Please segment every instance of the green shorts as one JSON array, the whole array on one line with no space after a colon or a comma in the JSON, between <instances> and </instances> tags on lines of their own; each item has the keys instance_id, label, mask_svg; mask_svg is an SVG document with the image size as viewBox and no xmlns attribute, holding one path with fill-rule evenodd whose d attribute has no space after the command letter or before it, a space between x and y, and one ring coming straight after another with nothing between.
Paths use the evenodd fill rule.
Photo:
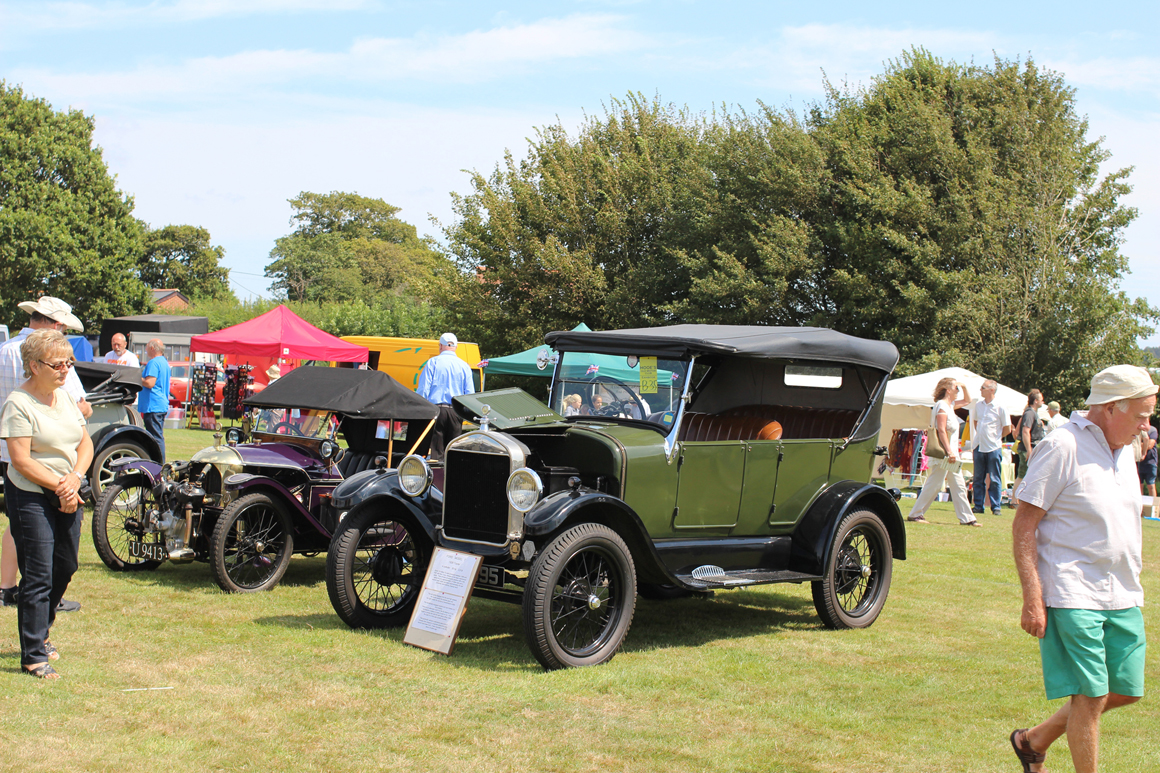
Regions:
<instances>
[{"instance_id":1,"label":"green shorts","mask_svg":"<svg viewBox=\"0 0 1160 773\"><path fill-rule=\"evenodd\" d=\"M1144 693L1144 677L1146 642L1142 609L1135 607L1121 610L1098 610L1047 608L1046 636L1040 641L1045 690L1049 700L1080 694L1090 697L1100 697L1111 692L1126 696L1142 697Z\"/></svg>"}]
</instances>

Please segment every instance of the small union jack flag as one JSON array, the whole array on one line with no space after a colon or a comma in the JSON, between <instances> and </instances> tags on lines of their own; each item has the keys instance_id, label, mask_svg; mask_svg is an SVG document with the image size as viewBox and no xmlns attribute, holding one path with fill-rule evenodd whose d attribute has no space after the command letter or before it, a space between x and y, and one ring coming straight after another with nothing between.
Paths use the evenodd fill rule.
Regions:
<instances>
[{"instance_id":1,"label":"small union jack flag","mask_svg":"<svg viewBox=\"0 0 1160 773\"><path fill-rule=\"evenodd\" d=\"M482 368L487 368L489 364L489 360L485 359L480 361L477 365L477 367Z\"/></svg>"},{"instance_id":2,"label":"small union jack flag","mask_svg":"<svg viewBox=\"0 0 1160 773\"><path fill-rule=\"evenodd\" d=\"M599 371L599 366L595 364L591 364L587 370L586 375L591 375Z\"/></svg>"}]
</instances>

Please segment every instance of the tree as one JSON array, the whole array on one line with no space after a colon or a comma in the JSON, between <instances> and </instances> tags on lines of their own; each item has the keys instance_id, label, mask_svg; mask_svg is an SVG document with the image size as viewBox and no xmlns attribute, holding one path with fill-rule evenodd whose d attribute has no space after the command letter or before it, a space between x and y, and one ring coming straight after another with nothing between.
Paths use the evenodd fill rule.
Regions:
<instances>
[{"instance_id":1,"label":"tree","mask_svg":"<svg viewBox=\"0 0 1160 773\"><path fill-rule=\"evenodd\" d=\"M321 194L304 192L289 201L294 211L290 222L298 226L293 233L277 241L265 274L276 280L272 285L276 291L291 299L319 301L340 298L357 298L372 303L383 295L422 292L442 259L417 233L415 227L395 217L399 209L381 200L340 192Z\"/></svg>"},{"instance_id":2,"label":"tree","mask_svg":"<svg viewBox=\"0 0 1160 773\"><path fill-rule=\"evenodd\" d=\"M26 96L20 87L10 87L0 80L0 321L18 330L29 319L16 304L46 293L66 300L89 330L105 317L144 312L151 306L148 289L137 277L137 263L142 251L140 224L132 215L132 199L118 191L97 147L92 146L93 119L78 111L57 112L46 101Z\"/></svg>"},{"instance_id":3,"label":"tree","mask_svg":"<svg viewBox=\"0 0 1160 773\"><path fill-rule=\"evenodd\" d=\"M170 225L154 230L146 227L143 237L144 250L140 264L140 278L149 287L155 289L178 289L191 299L216 298L231 295L227 269L219 267L226 250L219 246L211 246L209 230L188 225Z\"/></svg>"},{"instance_id":4,"label":"tree","mask_svg":"<svg viewBox=\"0 0 1160 773\"><path fill-rule=\"evenodd\" d=\"M538 130L525 159L517 163L509 152L489 178L473 173L471 194L453 199L458 221L444 230L457 271L444 273L438 298L449 316L448 325L493 351L514 351L539 343L547 330L571 328L582 321L596 328L650 326L674 322L673 304L682 298L690 278L676 259L681 252L696 248L706 199L712 195L712 176L704 158L704 118L631 93L625 101L614 100L602 119L588 117L575 139L559 124Z\"/></svg>"}]
</instances>

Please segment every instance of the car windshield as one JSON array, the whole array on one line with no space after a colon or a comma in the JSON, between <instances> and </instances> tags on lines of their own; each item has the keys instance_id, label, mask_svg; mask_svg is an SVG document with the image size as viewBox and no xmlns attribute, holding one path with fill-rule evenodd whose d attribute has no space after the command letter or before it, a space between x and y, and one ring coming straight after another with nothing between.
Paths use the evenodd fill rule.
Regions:
<instances>
[{"instance_id":1,"label":"car windshield","mask_svg":"<svg viewBox=\"0 0 1160 773\"><path fill-rule=\"evenodd\" d=\"M330 437L331 424L339 419L330 412L304 409L275 409L257 409L253 429L254 433L322 439Z\"/></svg>"},{"instance_id":2,"label":"car windshield","mask_svg":"<svg viewBox=\"0 0 1160 773\"><path fill-rule=\"evenodd\" d=\"M662 359L644 354L614 355L579 352L561 353L556 382L552 391L552 408L565 417L591 416L645 420L667 429L673 422L689 366L688 361Z\"/></svg>"}]
</instances>

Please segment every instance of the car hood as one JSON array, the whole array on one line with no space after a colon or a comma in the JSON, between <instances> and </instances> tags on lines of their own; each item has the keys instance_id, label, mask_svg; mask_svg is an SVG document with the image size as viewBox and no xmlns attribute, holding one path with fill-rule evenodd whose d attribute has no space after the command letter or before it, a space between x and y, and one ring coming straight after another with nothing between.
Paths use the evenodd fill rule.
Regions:
<instances>
[{"instance_id":1,"label":"car hood","mask_svg":"<svg viewBox=\"0 0 1160 773\"><path fill-rule=\"evenodd\" d=\"M265 466L284 466L305 467L322 466L322 462L316 454L311 453L297 445L286 443L262 443L261 445L251 444L243 444L235 447L243 462L248 465Z\"/></svg>"}]
</instances>

